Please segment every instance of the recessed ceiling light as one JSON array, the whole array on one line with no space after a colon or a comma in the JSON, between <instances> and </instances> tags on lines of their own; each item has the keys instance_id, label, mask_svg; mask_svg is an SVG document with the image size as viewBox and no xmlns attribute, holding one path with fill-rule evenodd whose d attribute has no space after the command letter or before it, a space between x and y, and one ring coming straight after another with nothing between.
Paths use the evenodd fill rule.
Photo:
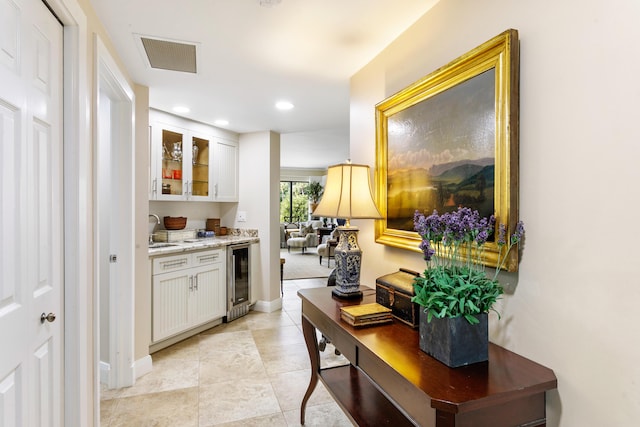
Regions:
<instances>
[{"instance_id":1,"label":"recessed ceiling light","mask_svg":"<svg viewBox=\"0 0 640 427\"><path fill-rule=\"evenodd\" d=\"M267 7L271 7L279 4L283 0L259 0L259 2L260 6Z\"/></svg>"},{"instance_id":2,"label":"recessed ceiling light","mask_svg":"<svg viewBox=\"0 0 640 427\"><path fill-rule=\"evenodd\" d=\"M214 121L214 124L220 126L225 126L229 124L229 121L224 119L219 119Z\"/></svg>"},{"instance_id":3,"label":"recessed ceiling light","mask_svg":"<svg viewBox=\"0 0 640 427\"><path fill-rule=\"evenodd\" d=\"M188 107L182 106L175 106L174 108L173 106L173 111L177 113L186 113L190 112L190 109Z\"/></svg>"},{"instance_id":4,"label":"recessed ceiling light","mask_svg":"<svg viewBox=\"0 0 640 427\"><path fill-rule=\"evenodd\" d=\"M278 101L275 105L277 109L282 110L289 110L294 108L294 106L291 102L287 101Z\"/></svg>"}]
</instances>

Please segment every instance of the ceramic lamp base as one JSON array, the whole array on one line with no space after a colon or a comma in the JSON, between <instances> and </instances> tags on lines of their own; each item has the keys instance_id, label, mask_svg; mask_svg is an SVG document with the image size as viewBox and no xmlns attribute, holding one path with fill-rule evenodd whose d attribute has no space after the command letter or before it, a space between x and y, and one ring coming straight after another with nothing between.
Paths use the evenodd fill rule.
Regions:
<instances>
[{"instance_id":1,"label":"ceramic lamp base","mask_svg":"<svg viewBox=\"0 0 640 427\"><path fill-rule=\"evenodd\" d=\"M333 291L333 295L339 298L358 298L362 297L362 293L359 289L360 285L360 276L362 252L358 246L357 239L358 227L338 227L339 235L339 240L334 252L334 257L336 264L336 286Z\"/></svg>"}]
</instances>

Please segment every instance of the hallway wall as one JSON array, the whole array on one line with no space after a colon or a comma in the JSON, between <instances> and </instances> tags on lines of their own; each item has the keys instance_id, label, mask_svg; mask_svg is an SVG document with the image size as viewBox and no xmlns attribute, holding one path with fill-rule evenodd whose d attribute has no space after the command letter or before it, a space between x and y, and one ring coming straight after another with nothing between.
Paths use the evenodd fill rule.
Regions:
<instances>
[{"instance_id":1,"label":"hallway wall","mask_svg":"<svg viewBox=\"0 0 640 427\"><path fill-rule=\"evenodd\" d=\"M636 222L640 193L633 186L639 181L640 131L637 125L637 101L640 94L640 65L633 42L640 40L640 4L636 1L526 1L494 0L475 2L464 0L442 0L351 79L351 158L358 163L375 164L374 105L507 29L520 30L520 217L525 223L527 235L519 273L506 278L511 291L498 305L503 319L491 315L491 340L553 369L558 377L558 390L547 394L548 426L633 426L640 416L640 364L640 346L634 338L640 336L640 324L636 319L636 303L640 298L640 285L634 266L640 255ZM374 243L373 221L353 221L361 228L359 241L364 250L362 282L373 285L375 278L403 267L421 271L426 267L420 254Z\"/></svg>"}]
</instances>

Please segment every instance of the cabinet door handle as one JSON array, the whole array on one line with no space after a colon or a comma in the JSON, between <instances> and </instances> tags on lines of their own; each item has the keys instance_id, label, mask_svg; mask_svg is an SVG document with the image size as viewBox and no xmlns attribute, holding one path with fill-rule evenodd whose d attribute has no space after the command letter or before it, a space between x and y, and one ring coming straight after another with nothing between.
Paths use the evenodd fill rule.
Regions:
<instances>
[{"instance_id":1,"label":"cabinet door handle","mask_svg":"<svg viewBox=\"0 0 640 427\"><path fill-rule=\"evenodd\" d=\"M218 254L214 254L214 255L205 256L201 257L198 258L198 261L201 262L207 261L214 260L218 258Z\"/></svg>"},{"instance_id":2,"label":"cabinet door handle","mask_svg":"<svg viewBox=\"0 0 640 427\"><path fill-rule=\"evenodd\" d=\"M153 179L152 188L152 194L157 195L157 178L155 178Z\"/></svg>"},{"instance_id":3,"label":"cabinet door handle","mask_svg":"<svg viewBox=\"0 0 640 427\"><path fill-rule=\"evenodd\" d=\"M190 276L189 279L189 290L192 291L194 290L193 283L193 276Z\"/></svg>"},{"instance_id":4,"label":"cabinet door handle","mask_svg":"<svg viewBox=\"0 0 640 427\"><path fill-rule=\"evenodd\" d=\"M196 292L198 289L198 277L196 274L194 277L193 275L194 281L194 288Z\"/></svg>"},{"instance_id":5,"label":"cabinet door handle","mask_svg":"<svg viewBox=\"0 0 640 427\"><path fill-rule=\"evenodd\" d=\"M217 182L214 186L214 192L216 198L218 195L218 185Z\"/></svg>"},{"instance_id":6,"label":"cabinet door handle","mask_svg":"<svg viewBox=\"0 0 640 427\"><path fill-rule=\"evenodd\" d=\"M232 256L232 262L231 283L231 303L235 305L236 299L236 285L235 280L236 282L235 265L236 265L235 260L236 256L234 253Z\"/></svg>"}]
</instances>

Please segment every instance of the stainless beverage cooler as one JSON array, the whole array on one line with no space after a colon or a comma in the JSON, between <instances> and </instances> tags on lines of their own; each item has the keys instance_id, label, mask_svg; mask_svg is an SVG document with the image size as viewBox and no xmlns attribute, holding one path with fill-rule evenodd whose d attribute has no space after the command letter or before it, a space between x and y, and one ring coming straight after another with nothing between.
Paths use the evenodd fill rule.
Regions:
<instances>
[{"instance_id":1,"label":"stainless beverage cooler","mask_svg":"<svg viewBox=\"0 0 640 427\"><path fill-rule=\"evenodd\" d=\"M227 247L227 282L228 286L227 295L228 304L227 311L227 315L223 321L229 322L247 314L251 303L251 285L250 262L250 243L243 244L231 245Z\"/></svg>"}]
</instances>

